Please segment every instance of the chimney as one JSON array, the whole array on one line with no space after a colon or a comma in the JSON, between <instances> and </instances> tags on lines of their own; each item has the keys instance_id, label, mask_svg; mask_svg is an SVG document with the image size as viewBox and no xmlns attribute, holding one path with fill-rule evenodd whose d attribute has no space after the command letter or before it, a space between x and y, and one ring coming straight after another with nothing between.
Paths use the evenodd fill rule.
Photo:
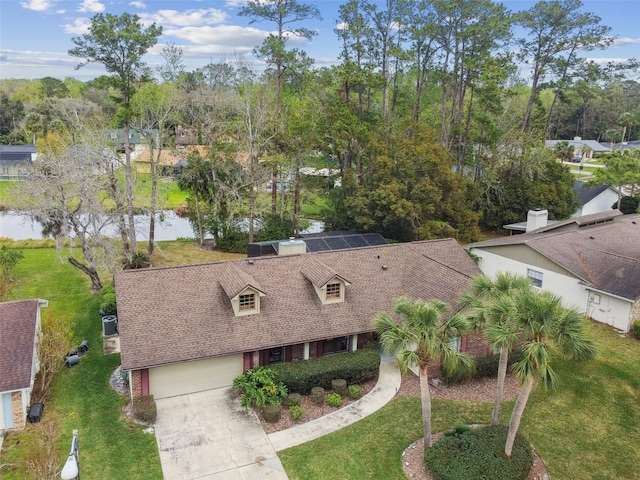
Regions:
<instances>
[{"instance_id":1,"label":"chimney","mask_svg":"<svg viewBox=\"0 0 640 480\"><path fill-rule=\"evenodd\" d=\"M546 226L548 222L548 211L540 209L536 209L532 210L529 210L527 217L526 231L527 233L542 227Z\"/></svg>"},{"instance_id":2,"label":"chimney","mask_svg":"<svg viewBox=\"0 0 640 480\"><path fill-rule=\"evenodd\" d=\"M582 138L580 136L576 136L572 139L575 141L582 141Z\"/></svg>"},{"instance_id":3,"label":"chimney","mask_svg":"<svg viewBox=\"0 0 640 480\"><path fill-rule=\"evenodd\" d=\"M291 236L288 241L282 241L278 243L278 255L286 255L301 254L306 253L306 243L301 239L298 240Z\"/></svg>"}]
</instances>

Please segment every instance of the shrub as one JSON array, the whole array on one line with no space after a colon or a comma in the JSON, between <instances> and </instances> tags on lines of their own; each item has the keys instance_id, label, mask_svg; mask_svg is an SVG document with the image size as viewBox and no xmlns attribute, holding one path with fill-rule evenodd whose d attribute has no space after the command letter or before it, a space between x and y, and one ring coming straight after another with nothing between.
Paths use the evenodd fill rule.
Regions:
<instances>
[{"instance_id":1,"label":"shrub","mask_svg":"<svg viewBox=\"0 0 640 480\"><path fill-rule=\"evenodd\" d=\"M104 315L117 315L117 309L116 296L113 284L105 284L101 292L101 301L100 308Z\"/></svg>"},{"instance_id":2,"label":"shrub","mask_svg":"<svg viewBox=\"0 0 640 480\"><path fill-rule=\"evenodd\" d=\"M360 386L358 385L349 385L348 388L348 396L351 398L356 400L362 397L362 390Z\"/></svg>"},{"instance_id":3,"label":"shrub","mask_svg":"<svg viewBox=\"0 0 640 480\"><path fill-rule=\"evenodd\" d=\"M326 400L328 405L329 405L336 408L341 406L342 402L342 396L339 394L334 392L328 395Z\"/></svg>"},{"instance_id":4,"label":"shrub","mask_svg":"<svg viewBox=\"0 0 640 480\"><path fill-rule=\"evenodd\" d=\"M279 421L281 417L281 413L282 409L281 405L268 404L263 407L263 419L269 423L275 423Z\"/></svg>"},{"instance_id":5,"label":"shrub","mask_svg":"<svg viewBox=\"0 0 640 480\"><path fill-rule=\"evenodd\" d=\"M533 455L528 441L521 435L517 434L511 457L505 457L504 448L509 427L502 425L494 425L476 429L469 429L465 427L458 427L453 431L442 436L425 454L425 462L430 470L438 480L464 480L468 479L507 480L522 480L526 479L533 463Z\"/></svg>"},{"instance_id":6,"label":"shrub","mask_svg":"<svg viewBox=\"0 0 640 480\"><path fill-rule=\"evenodd\" d=\"M295 421L299 420L305 413L305 409L300 405L291 405L289 408L289 412L291 416L291 418Z\"/></svg>"},{"instance_id":7,"label":"shrub","mask_svg":"<svg viewBox=\"0 0 640 480\"><path fill-rule=\"evenodd\" d=\"M280 405L287 395L287 389L284 384L275 381L275 373L272 368L264 367L258 367L245 371L234 379L232 384L233 388L241 390L240 396L242 405L246 408L255 405L262 408L266 405Z\"/></svg>"},{"instance_id":8,"label":"shrub","mask_svg":"<svg viewBox=\"0 0 640 480\"><path fill-rule=\"evenodd\" d=\"M248 234L242 231L241 227L233 225L233 226L224 227L222 234L218 241L218 249L222 251L234 253L247 253Z\"/></svg>"},{"instance_id":9,"label":"shrub","mask_svg":"<svg viewBox=\"0 0 640 480\"><path fill-rule=\"evenodd\" d=\"M375 350L357 350L359 351L321 357L302 361L277 364L272 367L277 375L277 380L283 382L289 391L299 392L304 395L308 394L314 386L320 386L326 389L331 389L331 380L336 379L343 379L349 384L358 384L376 377L379 371L380 356Z\"/></svg>"},{"instance_id":10,"label":"shrub","mask_svg":"<svg viewBox=\"0 0 640 480\"><path fill-rule=\"evenodd\" d=\"M145 423L154 423L157 417L157 407L153 395L147 395L134 398L132 403L134 418Z\"/></svg>"},{"instance_id":11,"label":"shrub","mask_svg":"<svg viewBox=\"0 0 640 480\"><path fill-rule=\"evenodd\" d=\"M499 361L499 354L480 357L475 357L475 369L469 372L463 373L458 373L450 374L443 368L441 368L441 379L447 384L451 384L466 381L473 378L484 378L497 376ZM508 361L509 366L522 358L522 352L518 350L510 353Z\"/></svg>"},{"instance_id":12,"label":"shrub","mask_svg":"<svg viewBox=\"0 0 640 480\"><path fill-rule=\"evenodd\" d=\"M302 401L302 396L298 393L290 393L287 397L286 401L285 402L287 406L292 407L290 406L300 405Z\"/></svg>"},{"instance_id":13,"label":"shrub","mask_svg":"<svg viewBox=\"0 0 640 480\"><path fill-rule=\"evenodd\" d=\"M635 338L640 339L640 321L636 321L633 325L633 334Z\"/></svg>"},{"instance_id":14,"label":"shrub","mask_svg":"<svg viewBox=\"0 0 640 480\"><path fill-rule=\"evenodd\" d=\"M150 259L148 255L142 252L136 252L132 259L130 260L126 258L123 261L124 269L137 269L146 268L150 266Z\"/></svg>"},{"instance_id":15,"label":"shrub","mask_svg":"<svg viewBox=\"0 0 640 480\"><path fill-rule=\"evenodd\" d=\"M317 405L321 405L323 404L325 399L324 397L325 391L323 387L313 387L311 390L311 400Z\"/></svg>"},{"instance_id":16,"label":"shrub","mask_svg":"<svg viewBox=\"0 0 640 480\"><path fill-rule=\"evenodd\" d=\"M342 379L336 379L331 381L331 389L342 396L346 396L347 394L347 384L346 380Z\"/></svg>"}]
</instances>

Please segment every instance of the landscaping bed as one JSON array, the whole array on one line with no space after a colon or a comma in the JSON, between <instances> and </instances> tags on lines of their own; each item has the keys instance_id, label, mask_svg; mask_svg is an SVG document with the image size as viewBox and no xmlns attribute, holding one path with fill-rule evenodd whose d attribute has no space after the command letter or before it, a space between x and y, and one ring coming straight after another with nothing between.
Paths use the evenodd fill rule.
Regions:
<instances>
[{"instance_id":1,"label":"landscaping bed","mask_svg":"<svg viewBox=\"0 0 640 480\"><path fill-rule=\"evenodd\" d=\"M260 421L265 432L269 434L297 426L328 414L340 408L344 408L357 400L344 396L341 407L337 408L329 405L326 402L321 405L316 405L311 399L311 395L303 395L301 405L305 411L304 415L297 420L293 420L286 405L282 405L282 414L280 420L274 423L270 423L264 420L262 412L263 408L253 407ZM374 388L377 381L377 377L360 384L362 396L366 395L370 391ZM328 394L332 393L330 389L325 392L325 399Z\"/></svg>"}]
</instances>

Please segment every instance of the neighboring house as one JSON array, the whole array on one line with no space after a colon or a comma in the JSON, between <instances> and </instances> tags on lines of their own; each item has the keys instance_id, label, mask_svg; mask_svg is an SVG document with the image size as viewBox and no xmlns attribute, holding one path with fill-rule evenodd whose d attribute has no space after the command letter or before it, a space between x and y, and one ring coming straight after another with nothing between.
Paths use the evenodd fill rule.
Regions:
<instances>
[{"instance_id":1,"label":"neighboring house","mask_svg":"<svg viewBox=\"0 0 640 480\"><path fill-rule=\"evenodd\" d=\"M610 149L604 146L595 140L584 140L580 137L574 137L574 140L546 140L545 144L546 148L555 149L558 144L567 143L573 146L576 155L586 160L592 159L595 155L610 152Z\"/></svg>"},{"instance_id":2,"label":"neighboring house","mask_svg":"<svg viewBox=\"0 0 640 480\"><path fill-rule=\"evenodd\" d=\"M618 201L618 192L615 188L605 185L589 185L587 182L575 181L573 185L573 189L576 193L580 206L571 217L577 217L599 213L610 212Z\"/></svg>"},{"instance_id":3,"label":"neighboring house","mask_svg":"<svg viewBox=\"0 0 640 480\"><path fill-rule=\"evenodd\" d=\"M21 180L26 178L27 173L36 157L36 149L35 145L0 145L0 180Z\"/></svg>"},{"instance_id":4,"label":"neighboring house","mask_svg":"<svg viewBox=\"0 0 640 480\"><path fill-rule=\"evenodd\" d=\"M311 253L272 256L201 265L119 271L115 274L122 369L129 372L132 397L150 394L160 398L229 386L237 375L249 368L355 350L372 345L374 316L380 312L392 313L396 298L402 295L428 300L440 299L455 308L458 296L481 271L454 239L447 239ZM463 339L460 348L469 352L475 347Z\"/></svg>"},{"instance_id":5,"label":"neighboring house","mask_svg":"<svg viewBox=\"0 0 640 480\"><path fill-rule=\"evenodd\" d=\"M25 426L28 409L31 402L31 395L36 375L40 367L38 355L38 342L41 330L41 319L40 308L48 306L48 301L40 299L0 303L0 430L9 430L20 429Z\"/></svg>"},{"instance_id":6,"label":"neighboring house","mask_svg":"<svg viewBox=\"0 0 640 480\"><path fill-rule=\"evenodd\" d=\"M193 127L186 127L176 126L175 133L175 145L196 145L198 142L197 128Z\"/></svg>"},{"instance_id":7,"label":"neighboring house","mask_svg":"<svg viewBox=\"0 0 640 480\"><path fill-rule=\"evenodd\" d=\"M131 157L132 161L145 150L147 149L151 139L157 147L158 142L159 132L157 129L150 130L150 133L146 133L131 127L129 130L129 138ZM113 144L117 152L124 155L125 147L125 140L124 129L105 129L104 132L107 137L107 140Z\"/></svg>"},{"instance_id":8,"label":"neighboring house","mask_svg":"<svg viewBox=\"0 0 640 480\"><path fill-rule=\"evenodd\" d=\"M159 161L157 157L159 150L153 150L153 159L158 162L158 166L160 170L160 174L164 176L170 176L180 172L186 165L188 155L196 151L202 158L206 158L209 149L205 146L188 145L175 148L165 148L161 151ZM150 173L150 158L151 154L147 144L139 149L138 153L135 158L135 166L137 173Z\"/></svg>"},{"instance_id":9,"label":"neighboring house","mask_svg":"<svg viewBox=\"0 0 640 480\"><path fill-rule=\"evenodd\" d=\"M491 277L502 271L528 276L534 286L560 295L565 305L577 308L590 318L625 332L629 331L634 321L640 320L640 214L624 215L617 209L609 212L578 217L544 226L523 234L470 244L465 247L480 259L478 264L483 273Z\"/></svg>"}]
</instances>

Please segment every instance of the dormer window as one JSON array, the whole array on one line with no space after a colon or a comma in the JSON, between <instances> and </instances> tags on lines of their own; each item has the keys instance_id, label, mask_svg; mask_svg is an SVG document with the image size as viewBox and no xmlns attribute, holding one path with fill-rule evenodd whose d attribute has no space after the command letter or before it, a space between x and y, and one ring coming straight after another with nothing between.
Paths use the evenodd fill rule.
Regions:
<instances>
[{"instance_id":1,"label":"dormer window","mask_svg":"<svg viewBox=\"0 0 640 480\"><path fill-rule=\"evenodd\" d=\"M334 299L340 299L341 297L341 286L342 284L338 282L334 282L336 283L331 283L327 284L326 289L326 296L327 300Z\"/></svg>"},{"instance_id":2,"label":"dormer window","mask_svg":"<svg viewBox=\"0 0 640 480\"><path fill-rule=\"evenodd\" d=\"M239 295L239 311L248 311L256 309L256 297L255 293L248 293Z\"/></svg>"}]
</instances>

